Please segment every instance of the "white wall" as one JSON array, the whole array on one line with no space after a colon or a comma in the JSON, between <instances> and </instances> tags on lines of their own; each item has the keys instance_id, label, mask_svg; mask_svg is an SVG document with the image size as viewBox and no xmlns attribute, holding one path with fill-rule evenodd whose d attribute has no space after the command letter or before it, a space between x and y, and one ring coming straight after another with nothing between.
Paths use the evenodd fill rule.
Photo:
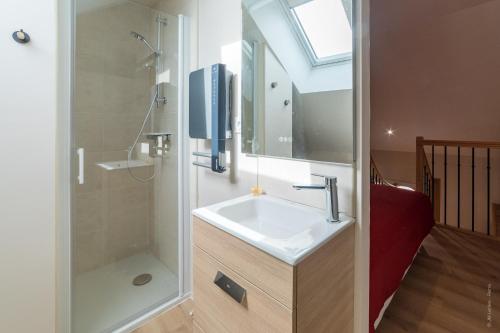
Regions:
<instances>
[{"instance_id":1,"label":"white wall","mask_svg":"<svg viewBox=\"0 0 500 333\"><path fill-rule=\"evenodd\" d=\"M340 209L354 216L353 203L354 170L352 166L314 163L258 157L260 158L246 156L240 153L240 133L236 133L234 141L233 156L232 160L233 170L221 175L215 174L208 170L200 168L196 170L198 179L197 188L197 201L192 207L203 206L250 193L250 187L259 184L267 193L287 199L318 207L324 207L324 194L320 191L303 192L293 190L291 184L296 183L321 181L316 177L311 177L310 172L335 174L339 179L339 195ZM233 69L240 78L239 68L241 56L238 44L241 40L242 32L242 18L240 1L228 0L204 0L199 2L199 36L198 51L200 67L223 61L230 62ZM205 141L198 140L198 149L203 150L209 147ZM239 103L235 103L239 106L235 113L240 114Z\"/></svg>"},{"instance_id":2,"label":"white wall","mask_svg":"<svg viewBox=\"0 0 500 333\"><path fill-rule=\"evenodd\" d=\"M1 0L0 5L0 74L0 108L2 116L0 123L0 136L3 143L0 184L0 211L2 215L0 222L0 322L3 330L19 333L50 333L55 331L55 179L56 125L56 54L57 50L56 27L57 2L53 0L42 1L34 0ZM21 45L13 41L10 34L21 27L31 35L32 43Z\"/></svg>"}]
</instances>

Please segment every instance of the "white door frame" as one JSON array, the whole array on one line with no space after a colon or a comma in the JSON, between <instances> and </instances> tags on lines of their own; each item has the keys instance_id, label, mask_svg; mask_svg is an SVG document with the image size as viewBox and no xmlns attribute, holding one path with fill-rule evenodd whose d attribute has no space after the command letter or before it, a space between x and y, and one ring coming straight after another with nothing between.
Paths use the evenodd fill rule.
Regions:
<instances>
[{"instance_id":1,"label":"white door frame","mask_svg":"<svg viewBox=\"0 0 500 333\"><path fill-rule=\"evenodd\" d=\"M354 333L361 333L369 332L369 287L370 243L370 188L369 175L370 153L370 34L370 0L353 0L353 6L354 38L355 55L354 62L355 85L356 145L356 172L355 176L356 192L356 216L355 265L355 299Z\"/></svg>"}]
</instances>

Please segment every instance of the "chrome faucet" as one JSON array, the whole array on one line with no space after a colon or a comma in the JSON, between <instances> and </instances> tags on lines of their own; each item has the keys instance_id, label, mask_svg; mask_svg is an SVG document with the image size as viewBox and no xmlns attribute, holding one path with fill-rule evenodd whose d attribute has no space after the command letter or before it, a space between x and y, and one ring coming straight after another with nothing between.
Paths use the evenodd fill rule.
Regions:
<instances>
[{"instance_id":1,"label":"chrome faucet","mask_svg":"<svg viewBox=\"0 0 500 333\"><path fill-rule=\"evenodd\" d=\"M324 179L324 185L317 184L307 185L298 185L296 184L292 187L298 190L309 189L318 189L325 190L326 204L327 222L333 223L335 222L339 222L338 199L337 182L337 178L332 176L328 176L319 174L313 174L311 175L325 178Z\"/></svg>"}]
</instances>

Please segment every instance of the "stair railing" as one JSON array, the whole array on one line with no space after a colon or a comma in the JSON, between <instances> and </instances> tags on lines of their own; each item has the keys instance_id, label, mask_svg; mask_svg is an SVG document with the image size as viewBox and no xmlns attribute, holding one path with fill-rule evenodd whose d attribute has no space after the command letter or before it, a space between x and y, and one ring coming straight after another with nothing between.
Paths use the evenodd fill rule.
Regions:
<instances>
[{"instance_id":1,"label":"stair railing","mask_svg":"<svg viewBox=\"0 0 500 333\"><path fill-rule=\"evenodd\" d=\"M442 197L444 206L443 224L447 226L448 183L451 181L448 176L449 162L448 164L449 148L452 147L456 149L457 157L457 162L456 166L457 174L456 182L457 210L457 216L456 227L461 230L462 226L461 206L462 196L461 176L463 172L471 172L471 197L466 199L471 201L471 231L476 232L475 210L476 208L476 193L477 189L476 184L476 158L478 150L482 150L486 152L486 203L485 207L479 209L486 209L486 234L491 235L491 170L491 151L495 149L500 149L500 142L459 141L443 140L429 140L422 137L416 137L416 189L430 197L435 214L435 218L440 216L439 209L441 197L440 191L436 185L436 150L443 154L444 181L443 188L444 192ZM461 159L464 150L468 150L471 154L471 169L466 171ZM430 148L430 164L427 157L426 148Z\"/></svg>"}]
</instances>

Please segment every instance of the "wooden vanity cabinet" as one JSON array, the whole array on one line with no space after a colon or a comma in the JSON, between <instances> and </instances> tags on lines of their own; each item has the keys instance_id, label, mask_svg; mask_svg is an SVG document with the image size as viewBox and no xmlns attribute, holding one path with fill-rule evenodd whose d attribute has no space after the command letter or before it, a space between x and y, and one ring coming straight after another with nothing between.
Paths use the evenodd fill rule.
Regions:
<instances>
[{"instance_id":1,"label":"wooden vanity cabinet","mask_svg":"<svg viewBox=\"0 0 500 333\"><path fill-rule=\"evenodd\" d=\"M194 297L194 319L195 331L206 333L279 333L283 332L306 333L348 333L353 331L354 269L354 226L351 225L294 266L288 264L233 236L213 226L197 217L193 217L194 247L193 251ZM220 286L213 281L221 276L229 281ZM245 297L240 297L242 289Z\"/></svg>"}]
</instances>

